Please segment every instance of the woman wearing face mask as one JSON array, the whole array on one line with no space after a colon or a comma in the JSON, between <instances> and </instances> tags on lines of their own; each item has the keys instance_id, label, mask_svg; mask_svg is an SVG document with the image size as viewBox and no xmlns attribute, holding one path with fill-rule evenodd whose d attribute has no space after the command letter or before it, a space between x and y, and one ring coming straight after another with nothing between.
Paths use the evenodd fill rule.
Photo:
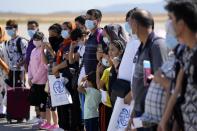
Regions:
<instances>
[{"instance_id":1,"label":"woman wearing face mask","mask_svg":"<svg viewBox=\"0 0 197 131\"><path fill-rule=\"evenodd\" d=\"M5 47L5 43L7 40L6 32L5 31L1 25L0 28L0 117L6 116L5 115L6 108L3 102L5 98L5 96L4 94L3 96L3 90L6 91L6 86L4 80L6 76L7 73L8 75L9 70L8 66L6 62L7 57L6 57L7 55ZM5 95L5 91L4 93Z\"/></svg>"},{"instance_id":2,"label":"woman wearing face mask","mask_svg":"<svg viewBox=\"0 0 197 131\"><path fill-rule=\"evenodd\" d=\"M62 29L61 25L56 23L56 24L51 25L48 30L49 32L49 42L52 48L55 52L56 54L58 50L59 50L60 46L60 45L64 40L64 39L61 35Z\"/></svg>"},{"instance_id":3,"label":"woman wearing face mask","mask_svg":"<svg viewBox=\"0 0 197 131\"><path fill-rule=\"evenodd\" d=\"M117 77L117 72L119 64L120 63L122 54L124 49L123 44L121 40L113 40L109 45L109 49L108 53L109 58L107 60L109 64L109 67L105 69L103 73L102 72L102 64L100 63L98 64L97 69L97 85L100 90L101 88L101 92L105 93L107 94L105 98L102 99L102 101L105 106L103 107L101 107L101 111L100 113L102 114L101 119L101 129L102 131L106 131L109 123L109 121L111 117L112 110L111 95L112 90L111 88L113 84Z\"/></svg>"},{"instance_id":4,"label":"woman wearing face mask","mask_svg":"<svg viewBox=\"0 0 197 131\"><path fill-rule=\"evenodd\" d=\"M57 74L60 72L64 75L62 76L66 78L64 79L68 79L68 83L66 83L66 87L70 93L72 97L73 101L73 104L59 106L57 107L59 122L59 127L65 130L76 130L77 127L78 129L78 120L77 122L78 116L76 112L80 112L75 110L78 108L74 108L77 104L78 93L73 90L72 87L72 72L71 68L77 69L75 68L79 66L78 65L77 63L69 64L69 56L68 54L72 40L71 37L71 33L75 27L75 25L70 22L67 21L62 24L62 30L61 34L64 39L64 42L61 44L59 49L57 53L57 57L56 59L57 65L53 67L52 72L54 73L52 74Z\"/></svg>"},{"instance_id":5,"label":"woman wearing face mask","mask_svg":"<svg viewBox=\"0 0 197 131\"><path fill-rule=\"evenodd\" d=\"M79 65L76 69L73 76L72 86L74 90L76 90L80 83L82 78L85 77L85 70L83 64L83 55L85 51L85 42L86 32L78 28L76 28L71 32L71 36L72 42L70 46L69 55L69 64L79 63ZM81 93L79 93L79 97L81 110L81 121L83 121L83 116L84 106L85 96ZM78 48L77 53L75 50L77 46ZM83 123L82 124L83 126Z\"/></svg>"},{"instance_id":6,"label":"woman wearing face mask","mask_svg":"<svg viewBox=\"0 0 197 131\"><path fill-rule=\"evenodd\" d=\"M28 82L30 86L32 91L34 91L34 93L36 97L30 97L30 103L32 103L34 105L39 107L40 115L40 116L42 120L39 122L44 122L43 120L44 118L45 120L46 104L47 94L44 89L45 89L45 85L47 81L47 62L45 58L44 50L45 48L45 44L43 43L44 35L42 32L36 32L33 37L33 42L35 46L31 54L30 61L28 68Z\"/></svg>"}]
</instances>

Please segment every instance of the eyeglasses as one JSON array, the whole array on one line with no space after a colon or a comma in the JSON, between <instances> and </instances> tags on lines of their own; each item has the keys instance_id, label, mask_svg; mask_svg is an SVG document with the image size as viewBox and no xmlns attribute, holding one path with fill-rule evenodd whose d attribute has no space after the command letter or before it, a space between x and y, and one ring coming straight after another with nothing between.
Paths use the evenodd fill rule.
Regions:
<instances>
[{"instance_id":1,"label":"eyeglasses","mask_svg":"<svg viewBox=\"0 0 197 131\"><path fill-rule=\"evenodd\" d=\"M10 30L14 28L15 27L10 26L6 26L5 28L6 30Z\"/></svg>"}]
</instances>

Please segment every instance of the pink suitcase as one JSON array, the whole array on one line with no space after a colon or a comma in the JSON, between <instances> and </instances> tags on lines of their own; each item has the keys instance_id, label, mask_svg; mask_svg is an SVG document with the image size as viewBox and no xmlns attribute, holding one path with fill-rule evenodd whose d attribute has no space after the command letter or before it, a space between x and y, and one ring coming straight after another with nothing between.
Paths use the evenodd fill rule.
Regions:
<instances>
[{"instance_id":1,"label":"pink suitcase","mask_svg":"<svg viewBox=\"0 0 197 131\"><path fill-rule=\"evenodd\" d=\"M21 122L25 119L28 120L30 115L30 104L28 99L30 90L25 88L25 86L23 87L15 87L15 86L12 88L8 88L7 93L7 121L11 123L13 119L14 120L17 120L17 122ZM13 85L15 85L15 81L13 81ZM12 76L15 77L15 74ZM15 80L14 78L13 80ZM24 83L23 85L25 85Z\"/></svg>"}]
</instances>

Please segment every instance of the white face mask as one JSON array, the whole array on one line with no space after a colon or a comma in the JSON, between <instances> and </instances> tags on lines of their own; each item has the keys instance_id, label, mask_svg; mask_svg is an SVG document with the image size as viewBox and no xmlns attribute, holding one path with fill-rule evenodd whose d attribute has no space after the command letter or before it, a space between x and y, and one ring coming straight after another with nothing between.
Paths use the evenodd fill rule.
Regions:
<instances>
[{"instance_id":1,"label":"white face mask","mask_svg":"<svg viewBox=\"0 0 197 131\"><path fill-rule=\"evenodd\" d=\"M102 58L102 60L101 61L103 66L108 67L109 67L109 62L106 58Z\"/></svg>"},{"instance_id":2,"label":"white face mask","mask_svg":"<svg viewBox=\"0 0 197 131\"><path fill-rule=\"evenodd\" d=\"M34 43L35 47L40 47L42 45L42 41L41 40L37 41L33 40L33 45Z\"/></svg>"},{"instance_id":3,"label":"white face mask","mask_svg":"<svg viewBox=\"0 0 197 131\"><path fill-rule=\"evenodd\" d=\"M171 20L168 20L166 23L166 40L165 38L166 46L170 49L174 49L178 43L175 33L175 31Z\"/></svg>"},{"instance_id":4,"label":"white face mask","mask_svg":"<svg viewBox=\"0 0 197 131\"><path fill-rule=\"evenodd\" d=\"M111 43L109 42L111 41L107 38L109 37L103 37L103 41L107 44Z\"/></svg>"},{"instance_id":5,"label":"white face mask","mask_svg":"<svg viewBox=\"0 0 197 131\"><path fill-rule=\"evenodd\" d=\"M166 33L175 37L176 37L176 33L173 25L172 20L168 20L166 23Z\"/></svg>"},{"instance_id":6,"label":"white face mask","mask_svg":"<svg viewBox=\"0 0 197 131\"><path fill-rule=\"evenodd\" d=\"M132 34L132 29L127 21L125 24L125 30L130 34Z\"/></svg>"},{"instance_id":7,"label":"white face mask","mask_svg":"<svg viewBox=\"0 0 197 131\"><path fill-rule=\"evenodd\" d=\"M94 29L95 28L95 24L93 20L86 20L85 23L86 28L90 30Z\"/></svg>"},{"instance_id":8,"label":"white face mask","mask_svg":"<svg viewBox=\"0 0 197 131\"><path fill-rule=\"evenodd\" d=\"M70 37L69 31L67 30L62 30L61 35L64 39L66 39Z\"/></svg>"},{"instance_id":9,"label":"white face mask","mask_svg":"<svg viewBox=\"0 0 197 131\"><path fill-rule=\"evenodd\" d=\"M10 30L6 30L8 35L11 37L15 37L14 36L16 33L17 32L13 29L8 29Z\"/></svg>"},{"instance_id":10,"label":"white face mask","mask_svg":"<svg viewBox=\"0 0 197 131\"><path fill-rule=\"evenodd\" d=\"M36 33L37 29L33 30L28 30L28 34L31 39L35 33Z\"/></svg>"}]
</instances>

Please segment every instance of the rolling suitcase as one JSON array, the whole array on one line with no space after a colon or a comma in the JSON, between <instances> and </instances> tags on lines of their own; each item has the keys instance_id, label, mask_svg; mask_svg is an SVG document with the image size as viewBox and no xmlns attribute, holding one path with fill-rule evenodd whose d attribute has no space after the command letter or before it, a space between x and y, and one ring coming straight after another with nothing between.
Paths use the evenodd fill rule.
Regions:
<instances>
[{"instance_id":1,"label":"rolling suitcase","mask_svg":"<svg viewBox=\"0 0 197 131\"><path fill-rule=\"evenodd\" d=\"M19 87L15 87L15 70L13 73L13 86L12 88L8 87L7 94L7 115L6 117L8 122L11 123L13 119L14 120L17 120L17 122L21 122L25 119L28 120L30 115L30 104L28 99L29 93L29 89L25 88L24 76L24 72L22 72L22 75L23 77L21 81L23 81L22 84L24 86Z\"/></svg>"}]
</instances>

